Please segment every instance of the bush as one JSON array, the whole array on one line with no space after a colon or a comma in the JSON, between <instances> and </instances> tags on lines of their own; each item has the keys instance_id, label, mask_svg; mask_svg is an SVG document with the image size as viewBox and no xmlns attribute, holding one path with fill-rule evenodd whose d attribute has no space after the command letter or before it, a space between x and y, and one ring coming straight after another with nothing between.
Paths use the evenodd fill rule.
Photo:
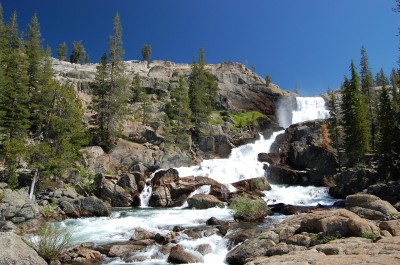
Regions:
<instances>
[{"instance_id":1,"label":"bush","mask_svg":"<svg viewBox=\"0 0 400 265\"><path fill-rule=\"evenodd\" d=\"M238 220L249 221L258 221L263 219L269 212L268 206L266 202L260 198L256 198L246 195L238 195L231 200L229 207L233 210L234 214L234 218Z\"/></svg>"},{"instance_id":2,"label":"bush","mask_svg":"<svg viewBox=\"0 0 400 265\"><path fill-rule=\"evenodd\" d=\"M34 237L32 237L29 243L36 251L40 256L48 262L55 260L59 255L61 251L71 245L72 241L72 236L66 228L59 227L55 225L50 223L46 223L38 232Z\"/></svg>"},{"instance_id":3,"label":"bush","mask_svg":"<svg viewBox=\"0 0 400 265\"><path fill-rule=\"evenodd\" d=\"M324 244L328 243L331 241L342 238L342 235L338 232L333 233L335 234L326 234L322 233L318 234L312 234L311 237L310 236L313 245Z\"/></svg>"},{"instance_id":4,"label":"bush","mask_svg":"<svg viewBox=\"0 0 400 265\"><path fill-rule=\"evenodd\" d=\"M370 239L373 241L376 241L378 237L378 235L377 235L373 232L363 232L362 235L363 238Z\"/></svg>"}]
</instances>

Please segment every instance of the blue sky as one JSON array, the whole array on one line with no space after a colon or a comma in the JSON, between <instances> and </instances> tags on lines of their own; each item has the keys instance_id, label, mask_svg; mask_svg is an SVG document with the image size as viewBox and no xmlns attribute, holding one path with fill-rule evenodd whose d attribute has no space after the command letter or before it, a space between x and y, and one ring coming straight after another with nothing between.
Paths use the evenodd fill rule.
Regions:
<instances>
[{"instance_id":1,"label":"blue sky","mask_svg":"<svg viewBox=\"0 0 400 265\"><path fill-rule=\"evenodd\" d=\"M349 74L349 66L352 59L359 65L360 49L364 45L368 54L371 68L374 74L382 67L388 75L392 67L397 67L399 39L396 35L400 24L400 14L391 10L396 0L209 0L39 0L1 0L6 18L16 9L19 19L20 30L25 30L34 12L38 14L44 42L52 47L54 53L59 43L66 42L70 48L73 40L81 40L89 53L92 62L98 61L104 51L108 51L108 36L112 34L112 22L116 12L120 13L123 29L123 35L126 60L141 59L140 51L144 43L150 44L153 50L152 59L188 63L198 56L199 48L204 47L207 63L217 63L227 61L246 63L249 68L255 64L258 75L265 77L269 72L274 83L278 84L282 89L293 90L297 83L301 94L309 96L326 92L327 88L338 88L343 80L343 76Z\"/></svg>"}]
</instances>

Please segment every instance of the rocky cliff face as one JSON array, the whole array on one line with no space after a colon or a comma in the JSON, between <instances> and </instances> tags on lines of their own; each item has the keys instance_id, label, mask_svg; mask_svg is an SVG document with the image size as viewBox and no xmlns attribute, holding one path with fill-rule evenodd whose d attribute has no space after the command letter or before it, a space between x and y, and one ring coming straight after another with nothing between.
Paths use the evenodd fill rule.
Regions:
<instances>
[{"instance_id":1,"label":"rocky cliff face","mask_svg":"<svg viewBox=\"0 0 400 265\"><path fill-rule=\"evenodd\" d=\"M227 120L223 125L210 125L207 129L210 135L193 139L191 152L172 146L165 147L165 130L163 122L165 114L165 102L169 100L171 90L178 86L178 79L181 74L188 78L192 69L190 64L178 64L166 61L154 61L150 63L139 61L126 61L126 74L131 81L137 73L141 78L142 84L151 100L150 120L152 121L150 126L146 126L133 116L127 115L122 124L122 135L111 152L106 153L98 147L88 147L85 153L85 165L98 174L107 171L114 171L118 168L124 168L128 169L138 163L142 163L147 168L155 169L194 164L205 158L222 157L229 156L231 148L258 137L258 131L232 130L232 121ZM241 64L229 62L212 65L206 65L206 69L216 76L219 89L216 105L218 109L233 112L257 111L267 115L268 119L261 122L262 126L256 130L272 129L276 127L275 118L275 104L280 97L287 96L290 92L283 91L276 85L272 84L267 87L264 79ZM96 64L79 65L53 59L53 67L57 79L61 82L74 84L85 109L85 120L87 124L92 114L90 110L91 97L89 85L94 79L96 71ZM139 107L134 104L128 107L134 112Z\"/></svg>"}]
</instances>

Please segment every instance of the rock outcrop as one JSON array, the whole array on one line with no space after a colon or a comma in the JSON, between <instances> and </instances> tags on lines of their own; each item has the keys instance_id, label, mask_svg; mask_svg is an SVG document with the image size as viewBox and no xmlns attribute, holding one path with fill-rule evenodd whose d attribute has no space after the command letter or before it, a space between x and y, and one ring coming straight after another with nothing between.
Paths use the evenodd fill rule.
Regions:
<instances>
[{"instance_id":1,"label":"rock outcrop","mask_svg":"<svg viewBox=\"0 0 400 265\"><path fill-rule=\"evenodd\" d=\"M336 155L331 149L322 147L321 125L326 121L322 120L315 120L300 123L289 126L283 135L279 135L274 143L271 147L271 155L260 154L258 158L261 161L270 163L268 180L273 184L312 185L320 186L324 185L324 177L335 175L338 164Z\"/></svg>"},{"instance_id":2,"label":"rock outcrop","mask_svg":"<svg viewBox=\"0 0 400 265\"><path fill-rule=\"evenodd\" d=\"M9 232L0 232L0 247L1 251L0 258L0 264L6 264L33 265L31 264L40 265L47 265L47 262L37 254L35 250L30 247L17 235L13 233Z\"/></svg>"}]
</instances>

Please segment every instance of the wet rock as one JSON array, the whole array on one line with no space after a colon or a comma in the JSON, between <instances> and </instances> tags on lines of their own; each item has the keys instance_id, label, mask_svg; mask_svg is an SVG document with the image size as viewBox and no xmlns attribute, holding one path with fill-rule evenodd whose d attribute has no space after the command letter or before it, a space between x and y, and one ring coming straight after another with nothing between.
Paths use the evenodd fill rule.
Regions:
<instances>
[{"instance_id":1,"label":"wet rock","mask_svg":"<svg viewBox=\"0 0 400 265\"><path fill-rule=\"evenodd\" d=\"M224 236L226 235L229 229L229 225L218 225L217 228L221 235Z\"/></svg>"},{"instance_id":2,"label":"wet rock","mask_svg":"<svg viewBox=\"0 0 400 265\"><path fill-rule=\"evenodd\" d=\"M173 232L180 232L186 229L182 226L174 226L173 228Z\"/></svg>"},{"instance_id":3,"label":"wet rock","mask_svg":"<svg viewBox=\"0 0 400 265\"><path fill-rule=\"evenodd\" d=\"M137 241L147 239L153 239L155 238L155 234L154 233L142 228L135 228L133 233L130 239L132 241Z\"/></svg>"},{"instance_id":4,"label":"wet rock","mask_svg":"<svg viewBox=\"0 0 400 265\"><path fill-rule=\"evenodd\" d=\"M226 224L226 222L221 220L216 219L218 218L212 217L210 218L206 221L206 225L222 225Z\"/></svg>"},{"instance_id":5,"label":"wet rock","mask_svg":"<svg viewBox=\"0 0 400 265\"><path fill-rule=\"evenodd\" d=\"M195 251L186 250L183 246L178 245L172 248L171 247L171 251L167 259L168 262L178 264L199 263L205 262L202 256L199 252Z\"/></svg>"},{"instance_id":6,"label":"wet rock","mask_svg":"<svg viewBox=\"0 0 400 265\"><path fill-rule=\"evenodd\" d=\"M125 245L115 245L111 246L110 251L109 249L108 256L111 257L120 257L125 258L127 257L134 252L138 251L144 248L143 246L140 246L129 244Z\"/></svg>"},{"instance_id":7,"label":"wet rock","mask_svg":"<svg viewBox=\"0 0 400 265\"><path fill-rule=\"evenodd\" d=\"M202 237L200 233L196 231L192 230L194 229L188 229L190 230L185 230L182 232L188 236L188 237L192 238L197 239Z\"/></svg>"},{"instance_id":8,"label":"wet rock","mask_svg":"<svg viewBox=\"0 0 400 265\"><path fill-rule=\"evenodd\" d=\"M206 209L216 207L222 208L224 207L224 203L217 199L215 196L207 194L197 194L187 199L189 207L197 209Z\"/></svg>"},{"instance_id":9,"label":"wet rock","mask_svg":"<svg viewBox=\"0 0 400 265\"><path fill-rule=\"evenodd\" d=\"M298 185L302 184L308 177L309 176L307 172L293 169L286 166L278 166L270 165L267 169L269 173L267 179L269 183L274 184L279 184Z\"/></svg>"},{"instance_id":10,"label":"wet rock","mask_svg":"<svg viewBox=\"0 0 400 265\"><path fill-rule=\"evenodd\" d=\"M259 153L258 156L258 161L261 162L267 162L268 164L276 166L281 164L282 160L281 156L280 154L272 153Z\"/></svg>"},{"instance_id":11,"label":"wet rock","mask_svg":"<svg viewBox=\"0 0 400 265\"><path fill-rule=\"evenodd\" d=\"M395 218L393 217L399 214L399 213L391 204L378 198L377 196L366 194L355 194L347 196L345 202L346 208L356 213L365 218L373 220L389 220Z\"/></svg>"},{"instance_id":12,"label":"wet rock","mask_svg":"<svg viewBox=\"0 0 400 265\"><path fill-rule=\"evenodd\" d=\"M260 178L255 178L243 180L233 183L232 184L234 187L243 191L251 192L252 191L267 191L271 190L271 187L266 178L262 177L258 177Z\"/></svg>"},{"instance_id":13,"label":"wet rock","mask_svg":"<svg viewBox=\"0 0 400 265\"><path fill-rule=\"evenodd\" d=\"M210 244L204 243L206 244L201 244L196 247L195 250L196 252L197 250L200 254L204 255L208 254L212 252L212 248Z\"/></svg>"}]
</instances>

